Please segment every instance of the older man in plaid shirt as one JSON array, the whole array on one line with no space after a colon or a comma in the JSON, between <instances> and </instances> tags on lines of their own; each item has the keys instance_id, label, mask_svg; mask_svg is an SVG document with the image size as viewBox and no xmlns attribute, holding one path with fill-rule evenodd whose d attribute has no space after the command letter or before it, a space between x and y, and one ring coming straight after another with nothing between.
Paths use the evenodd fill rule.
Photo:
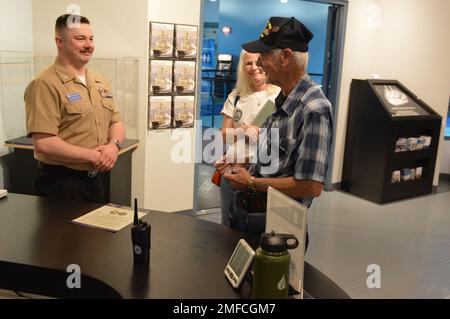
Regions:
<instances>
[{"instance_id":1,"label":"older man in plaid shirt","mask_svg":"<svg viewBox=\"0 0 450 319\"><path fill-rule=\"evenodd\" d=\"M235 189L249 189L259 192L265 193L270 186L294 198L309 208L313 199L321 195L327 169L327 163L332 136L332 124L331 105L318 85L311 80L306 72L308 57L308 44L313 35L301 22L294 18L272 17L258 40L244 44L243 48L248 52L261 53L258 63L268 75L269 82L281 87L281 94L277 97L275 112L266 120L259 137L259 156L256 163L251 164L248 171L242 167L234 167L232 173L225 173L224 177L228 179ZM242 222L235 225L242 230L257 233L264 229L253 230L246 228L245 222L246 218L242 216L242 209L235 208L235 219ZM268 148L278 148L278 159L272 157L271 161L265 164L260 154L270 154Z\"/></svg>"}]
</instances>

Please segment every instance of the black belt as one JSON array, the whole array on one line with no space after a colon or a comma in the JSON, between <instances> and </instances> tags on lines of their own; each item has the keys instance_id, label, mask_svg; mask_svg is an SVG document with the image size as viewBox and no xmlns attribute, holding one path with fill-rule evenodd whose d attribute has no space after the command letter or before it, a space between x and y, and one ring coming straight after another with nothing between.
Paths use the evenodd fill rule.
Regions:
<instances>
[{"instance_id":1,"label":"black belt","mask_svg":"<svg viewBox=\"0 0 450 319\"><path fill-rule=\"evenodd\" d=\"M38 161L38 165L43 169L43 171L51 173L60 174L79 176L93 178L97 176L98 175L98 171L93 169L88 171L86 170L75 170L64 166L58 165L54 165L48 164Z\"/></svg>"}]
</instances>

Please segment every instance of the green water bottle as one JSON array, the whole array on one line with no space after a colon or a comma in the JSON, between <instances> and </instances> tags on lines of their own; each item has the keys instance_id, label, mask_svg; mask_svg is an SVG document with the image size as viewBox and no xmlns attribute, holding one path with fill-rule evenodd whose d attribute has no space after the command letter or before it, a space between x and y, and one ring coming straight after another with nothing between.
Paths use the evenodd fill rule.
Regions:
<instances>
[{"instance_id":1,"label":"green water bottle","mask_svg":"<svg viewBox=\"0 0 450 319\"><path fill-rule=\"evenodd\" d=\"M294 235L284 234L277 234L273 232L261 234L260 246L256 251L253 269L254 273L253 278L252 297L258 299L279 299L288 297L290 262L290 255L287 249L295 249L298 245L298 240Z\"/></svg>"}]
</instances>

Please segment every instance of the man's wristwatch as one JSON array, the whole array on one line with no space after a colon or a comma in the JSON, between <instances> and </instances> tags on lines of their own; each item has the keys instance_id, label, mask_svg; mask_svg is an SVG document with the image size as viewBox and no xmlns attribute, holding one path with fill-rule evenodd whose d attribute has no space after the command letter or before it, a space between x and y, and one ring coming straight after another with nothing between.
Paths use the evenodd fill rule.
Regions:
<instances>
[{"instance_id":1,"label":"man's wristwatch","mask_svg":"<svg viewBox=\"0 0 450 319\"><path fill-rule=\"evenodd\" d=\"M115 144L119 151L121 150L123 145L122 146L122 142L121 144L118 139L114 139L111 141Z\"/></svg>"},{"instance_id":2,"label":"man's wristwatch","mask_svg":"<svg viewBox=\"0 0 450 319\"><path fill-rule=\"evenodd\" d=\"M248 181L248 188L254 192L256 192L255 184L255 180L256 178L252 176L251 176Z\"/></svg>"}]
</instances>

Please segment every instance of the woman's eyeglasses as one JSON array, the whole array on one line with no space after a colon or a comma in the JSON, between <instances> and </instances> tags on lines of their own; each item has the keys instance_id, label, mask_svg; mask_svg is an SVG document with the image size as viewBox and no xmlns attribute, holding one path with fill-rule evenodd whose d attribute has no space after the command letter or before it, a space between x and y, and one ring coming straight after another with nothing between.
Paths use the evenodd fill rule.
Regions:
<instances>
[{"instance_id":1,"label":"woman's eyeglasses","mask_svg":"<svg viewBox=\"0 0 450 319\"><path fill-rule=\"evenodd\" d=\"M252 66L258 67L257 62L258 61L247 61L245 65L245 67L250 68L254 67Z\"/></svg>"}]
</instances>

